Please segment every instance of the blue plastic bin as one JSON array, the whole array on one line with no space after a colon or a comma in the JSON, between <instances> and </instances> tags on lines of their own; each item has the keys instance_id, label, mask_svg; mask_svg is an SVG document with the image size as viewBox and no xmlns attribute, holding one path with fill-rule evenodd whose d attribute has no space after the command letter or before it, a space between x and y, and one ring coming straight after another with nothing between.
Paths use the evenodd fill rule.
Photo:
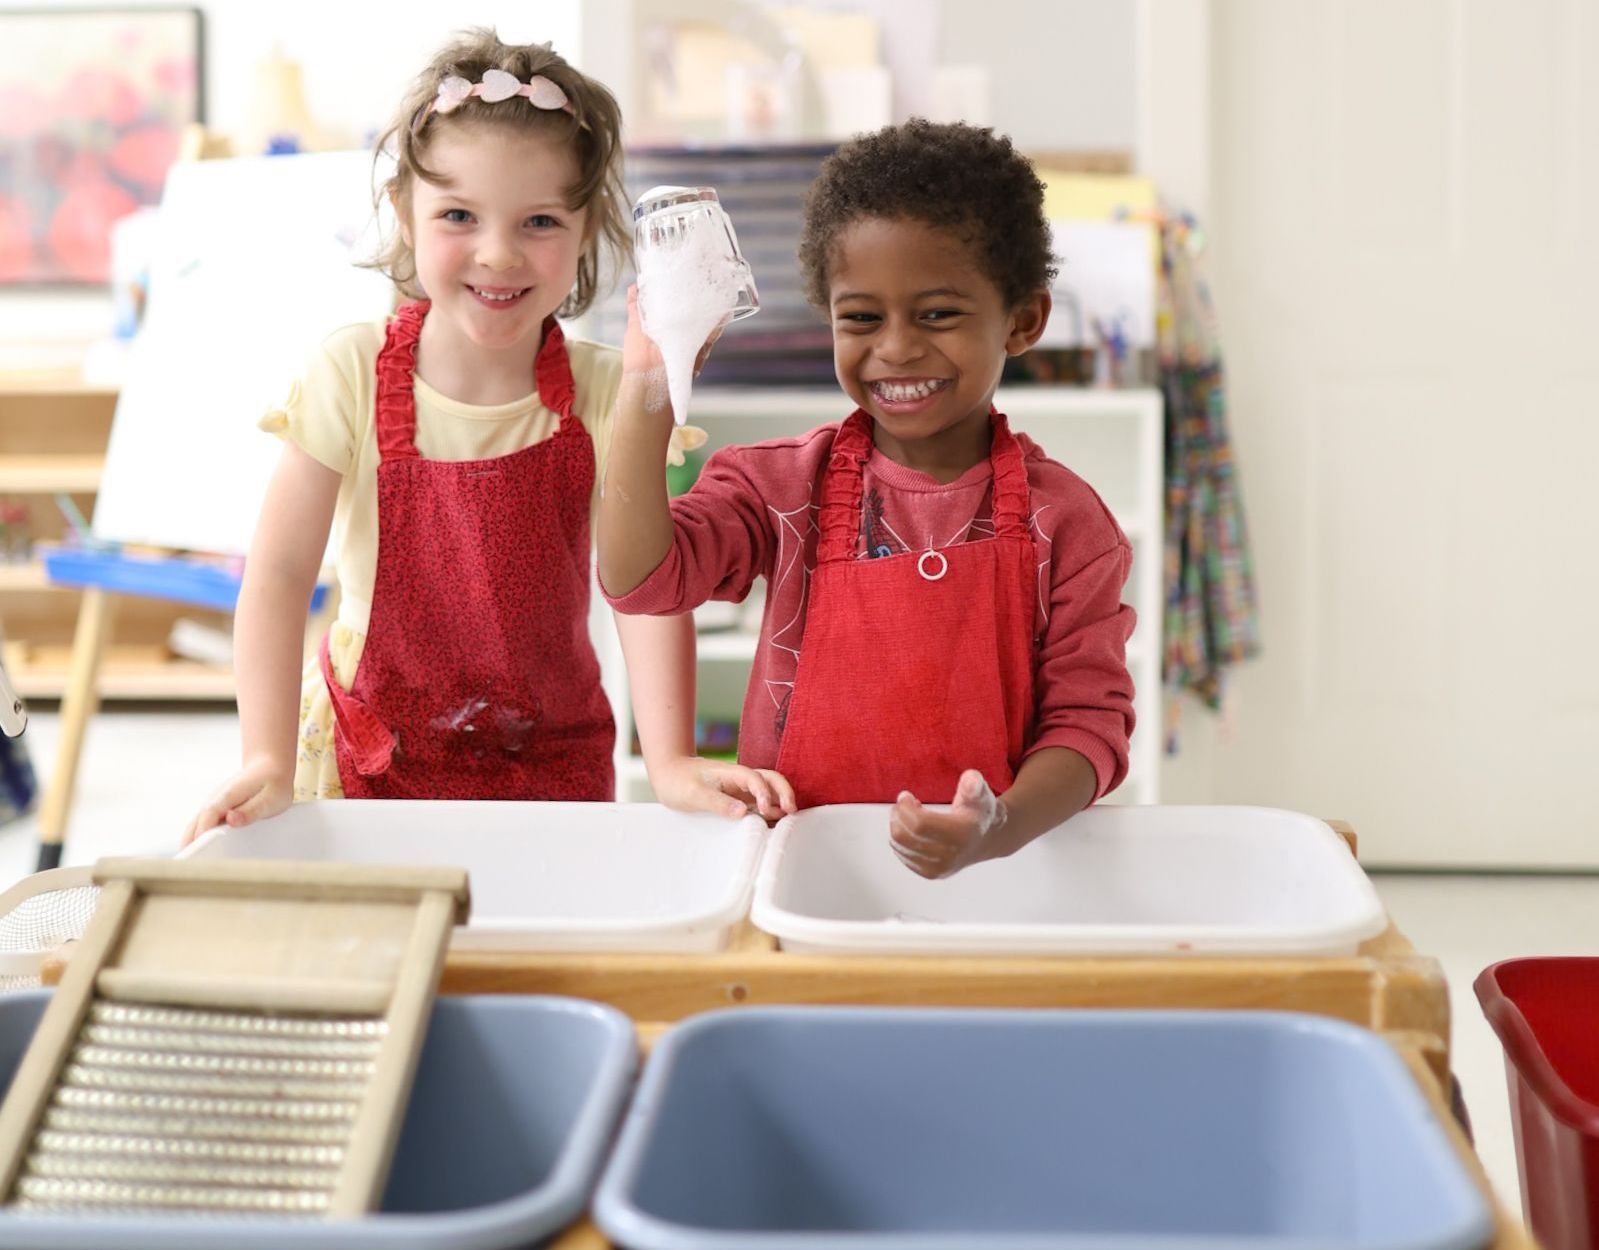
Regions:
<instances>
[{"instance_id":1,"label":"blue plastic bin","mask_svg":"<svg viewBox=\"0 0 1599 1250\"><path fill-rule=\"evenodd\" d=\"M611 1007L557 996L443 996L436 1001L381 1213L339 1221L179 1215L27 1215L0 1210L0 1247L35 1250L305 1250L324 1247L369 1250L507 1250L539 1244L581 1215L628 1092L637 1059L632 1022ZM48 999L48 991L28 991L0 998L0 1084L8 1084Z\"/></svg>"},{"instance_id":2,"label":"blue plastic bin","mask_svg":"<svg viewBox=\"0 0 1599 1250\"><path fill-rule=\"evenodd\" d=\"M596 1196L595 1219L614 1242L634 1250L807 1250L940 1248L944 1250L1199 1248L1477 1250L1493 1236L1490 1212L1407 1069L1380 1037L1340 1021L1280 1012L966 1010L798 1007L737 1009L700 1016L669 1032L655 1048Z\"/></svg>"}]
</instances>

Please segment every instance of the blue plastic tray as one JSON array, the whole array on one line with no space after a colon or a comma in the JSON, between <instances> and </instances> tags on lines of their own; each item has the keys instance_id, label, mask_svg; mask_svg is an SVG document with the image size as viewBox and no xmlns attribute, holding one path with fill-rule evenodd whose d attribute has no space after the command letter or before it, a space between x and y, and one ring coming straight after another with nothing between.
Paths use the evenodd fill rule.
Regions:
<instances>
[{"instance_id":1,"label":"blue plastic tray","mask_svg":"<svg viewBox=\"0 0 1599 1250\"><path fill-rule=\"evenodd\" d=\"M551 1237L581 1215L637 1064L632 1022L610 1007L574 999L539 996L441 996L435 1004L381 1213L351 1220L325 1221L183 1215L26 1215L0 1210L0 1247L19 1250L302 1250L312 1247L363 1250L510 1250ZM8 1085L47 1002L49 991L27 991L0 997L0 1084Z\"/></svg>"},{"instance_id":2,"label":"blue plastic tray","mask_svg":"<svg viewBox=\"0 0 1599 1250\"><path fill-rule=\"evenodd\" d=\"M596 1220L613 1241L634 1250L868 1250L1033 1250L1216 1250L1246 1246L1256 1250L1477 1250L1493 1236L1490 1212L1400 1058L1376 1035L1336 1020L1291 1013L1224 1011L1028 1011L867 1008L749 1008L703 1015L669 1032L655 1048L595 1200Z\"/></svg>"},{"instance_id":3,"label":"blue plastic tray","mask_svg":"<svg viewBox=\"0 0 1599 1250\"><path fill-rule=\"evenodd\" d=\"M174 600L229 612L234 611L241 584L240 577L217 564L186 556L159 557L127 554L115 548L55 547L42 551L46 575L53 584L77 587L98 587L126 594ZM320 583L314 591L308 609L315 612L325 599L328 587Z\"/></svg>"}]
</instances>

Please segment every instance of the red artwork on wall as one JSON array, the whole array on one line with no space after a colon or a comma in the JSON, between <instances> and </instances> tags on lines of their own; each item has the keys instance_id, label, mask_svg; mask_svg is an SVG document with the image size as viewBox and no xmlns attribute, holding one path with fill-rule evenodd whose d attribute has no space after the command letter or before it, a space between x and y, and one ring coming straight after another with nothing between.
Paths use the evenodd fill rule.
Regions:
<instances>
[{"instance_id":1,"label":"red artwork on wall","mask_svg":"<svg viewBox=\"0 0 1599 1250\"><path fill-rule=\"evenodd\" d=\"M167 170L177 155L184 127L203 120L202 21L199 9L0 10L0 44L7 52L0 64L0 284L105 283L108 278L111 223L140 206L158 203Z\"/></svg>"}]
</instances>

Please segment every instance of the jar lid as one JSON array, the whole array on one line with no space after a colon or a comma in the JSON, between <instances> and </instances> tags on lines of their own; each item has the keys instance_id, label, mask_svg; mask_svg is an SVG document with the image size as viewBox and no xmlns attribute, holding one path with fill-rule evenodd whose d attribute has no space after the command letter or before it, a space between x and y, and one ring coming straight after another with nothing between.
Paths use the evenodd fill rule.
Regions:
<instances>
[{"instance_id":1,"label":"jar lid","mask_svg":"<svg viewBox=\"0 0 1599 1250\"><path fill-rule=\"evenodd\" d=\"M633 219L637 221L663 208L688 206L700 202L718 203L718 195L713 187L688 187L661 185L646 191L638 200L633 211Z\"/></svg>"}]
</instances>

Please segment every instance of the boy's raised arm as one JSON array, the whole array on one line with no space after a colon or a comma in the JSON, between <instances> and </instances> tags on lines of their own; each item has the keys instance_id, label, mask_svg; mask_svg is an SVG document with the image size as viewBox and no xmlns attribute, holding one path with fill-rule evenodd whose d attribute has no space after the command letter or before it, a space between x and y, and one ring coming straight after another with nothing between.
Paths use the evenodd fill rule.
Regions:
<instances>
[{"instance_id":1,"label":"boy's raised arm","mask_svg":"<svg viewBox=\"0 0 1599 1250\"><path fill-rule=\"evenodd\" d=\"M673 423L661 355L641 328L635 289L628 294L628 325L623 347L623 376L618 394L597 519L597 550L600 581L608 594L619 597L635 589L660 563L672 545L673 527L664 470Z\"/></svg>"}]
</instances>

